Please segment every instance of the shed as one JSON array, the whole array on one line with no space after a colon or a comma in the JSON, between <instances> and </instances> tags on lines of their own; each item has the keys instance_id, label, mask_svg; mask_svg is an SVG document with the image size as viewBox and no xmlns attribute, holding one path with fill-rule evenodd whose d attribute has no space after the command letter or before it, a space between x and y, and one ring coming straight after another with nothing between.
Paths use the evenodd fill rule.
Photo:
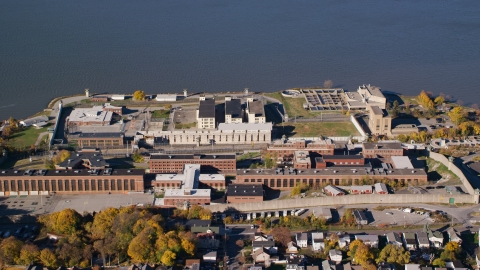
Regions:
<instances>
[{"instance_id":1,"label":"shed","mask_svg":"<svg viewBox=\"0 0 480 270\"><path fill-rule=\"evenodd\" d=\"M113 100L125 100L125 95L112 95L111 98Z\"/></svg>"},{"instance_id":2,"label":"shed","mask_svg":"<svg viewBox=\"0 0 480 270\"><path fill-rule=\"evenodd\" d=\"M324 188L324 192L332 196L342 196L346 194L340 189L335 186L329 185Z\"/></svg>"},{"instance_id":3,"label":"shed","mask_svg":"<svg viewBox=\"0 0 480 270\"><path fill-rule=\"evenodd\" d=\"M375 193L380 194L387 194L389 193L386 185L382 183L378 183L374 184Z\"/></svg>"},{"instance_id":4,"label":"shed","mask_svg":"<svg viewBox=\"0 0 480 270\"><path fill-rule=\"evenodd\" d=\"M217 251L211 251L203 255L203 260L204 262L215 263L217 258Z\"/></svg>"},{"instance_id":5,"label":"shed","mask_svg":"<svg viewBox=\"0 0 480 270\"><path fill-rule=\"evenodd\" d=\"M354 210L353 213L355 217L356 221L356 223L362 225L366 225L368 224L368 220L364 212L365 211L358 210Z\"/></svg>"}]
</instances>

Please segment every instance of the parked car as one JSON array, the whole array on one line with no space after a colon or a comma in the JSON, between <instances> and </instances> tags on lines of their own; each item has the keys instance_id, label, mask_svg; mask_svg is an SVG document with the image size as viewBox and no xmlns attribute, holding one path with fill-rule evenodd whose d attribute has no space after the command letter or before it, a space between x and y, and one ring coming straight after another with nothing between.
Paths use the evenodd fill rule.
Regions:
<instances>
[{"instance_id":1,"label":"parked car","mask_svg":"<svg viewBox=\"0 0 480 270\"><path fill-rule=\"evenodd\" d=\"M393 213L391 212L386 212L387 215L393 215Z\"/></svg>"},{"instance_id":2,"label":"parked car","mask_svg":"<svg viewBox=\"0 0 480 270\"><path fill-rule=\"evenodd\" d=\"M11 236L11 232L9 231L5 232L5 234L3 236L3 238L7 238Z\"/></svg>"}]
</instances>

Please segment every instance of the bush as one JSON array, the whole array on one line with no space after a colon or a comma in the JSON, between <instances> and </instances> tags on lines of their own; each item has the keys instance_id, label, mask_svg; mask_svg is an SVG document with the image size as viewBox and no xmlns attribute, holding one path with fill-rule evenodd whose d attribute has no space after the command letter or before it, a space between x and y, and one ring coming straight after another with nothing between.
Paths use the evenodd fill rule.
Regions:
<instances>
[{"instance_id":1,"label":"bush","mask_svg":"<svg viewBox=\"0 0 480 270\"><path fill-rule=\"evenodd\" d=\"M144 162L144 158L138 151L136 152L132 155L132 160L137 163L142 163Z\"/></svg>"}]
</instances>

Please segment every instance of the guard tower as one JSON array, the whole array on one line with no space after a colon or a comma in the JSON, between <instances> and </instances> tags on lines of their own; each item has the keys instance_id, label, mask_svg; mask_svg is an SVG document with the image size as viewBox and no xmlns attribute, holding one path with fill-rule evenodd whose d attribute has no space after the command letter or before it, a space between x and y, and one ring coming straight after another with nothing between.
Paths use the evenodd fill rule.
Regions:
<instances>
[{"instance_id":1,"label":"guard tower","mask_svg":"<svg viewBox=\"0 0 480 270\"><path fill-rule=\"evenodd\" d=\"M183 89L183 93L185 98L189 97L188 96L187 89Z\"/></svg>"},{"instance_id":2,"label":"guard tower","mask_svg":"<svg viewBox=\"0 0 480 270\"><path fill-rule=\"evenodd\" d=\"M91 95L89 95L89 90L87 87L85 90L85 95L87 98Z\"/></svg>"}]
</instances>

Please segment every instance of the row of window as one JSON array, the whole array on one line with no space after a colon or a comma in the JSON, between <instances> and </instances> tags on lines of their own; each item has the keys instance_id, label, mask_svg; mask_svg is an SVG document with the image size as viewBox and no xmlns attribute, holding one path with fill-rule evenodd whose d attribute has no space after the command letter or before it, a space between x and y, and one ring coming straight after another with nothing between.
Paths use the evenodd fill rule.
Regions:
<instances>
[{"instance_id":1,"label":"row of window","mask_svg":"<svg viewBox=\"0 0 480 270\"><path fill-rule=\"evenodd\" d=\"M104 191L102 190L108 191L135 190L135 180L131 179L129 180L3 180L0 186L0 191Z\"/></svg>"},{"instance_id":2,"label":"row of window","mask_svg":"<svg viewBox=\"0 0 480 270\"><path fill-rule=\"evenodd\" d=\"M244 179L243 183L262 183L267 186L272 187L295 187L297 183L301 183L307 184L311 186L319 186L320 184L324 184L329 183L335 185L340 185L341 179L304 179L303 180L297 179L250 179ZM418 179L394 179L394 181L408 182L413 181L418 181ZM352 179L352 181L358 181L361 179Z\"/></svg>"}]
</instances>

